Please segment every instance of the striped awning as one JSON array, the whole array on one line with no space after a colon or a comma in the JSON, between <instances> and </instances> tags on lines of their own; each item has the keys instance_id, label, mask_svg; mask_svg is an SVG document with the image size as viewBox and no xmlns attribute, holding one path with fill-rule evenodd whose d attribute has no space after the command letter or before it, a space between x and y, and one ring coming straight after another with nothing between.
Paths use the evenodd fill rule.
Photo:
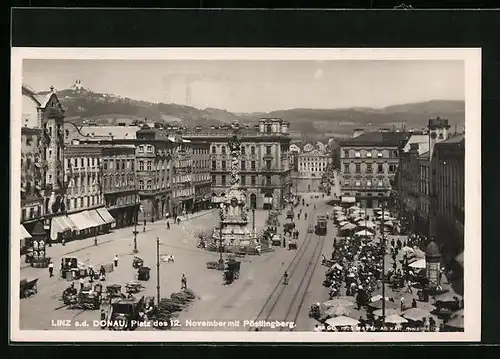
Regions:
<instances>
[{"instance_id":1,"label":"striped awning","mask_svg":"<svg viewBox=\"0 0 500 359\"><path fill-rule=\"evenodd\" d=\"M90 218L96 223L100 226L102 225L106 225L106 221L102 218L96 210L90 210L84 213Z\"/></svg>"},{"instance_id":2,"label":"striped awning","mask_svg":"<svg viewBox=\"0 0 500 359\"><path fill-rule=\"evenodd\" d=\"M98 208L96 211L104 221L108 224L112 224L116 222L114 218L109 212L106 208Z\"/></svg>"},{"instance_id":3,"label":"striped awning","mask_svg":"<svg viewBox=\"0 0 500 359\"><path fill-rule=\"evenodd\" d=\"M25 228L22 224L20 225L21 239L32 238L32 237L29 232L25 229Z\"/></svg>"},{"instance_id":4,"label":"striped awning","mask_svg":"<svg viewBox=\"0 0 500 359\"><path fill-rule=\"evenodd\" d=\"M90 228L92 228L98 226L98 224L88 218L83 212L78 212L80 213L75 213L68 216L72 222L74 222L77 228L77 230L84 230Z\"/></svg>"}]
</instances>

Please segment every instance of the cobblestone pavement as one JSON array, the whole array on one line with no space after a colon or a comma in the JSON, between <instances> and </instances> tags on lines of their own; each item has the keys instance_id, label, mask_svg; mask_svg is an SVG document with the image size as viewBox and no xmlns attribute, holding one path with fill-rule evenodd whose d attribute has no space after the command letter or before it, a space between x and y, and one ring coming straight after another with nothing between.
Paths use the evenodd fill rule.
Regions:
<instances>
[{"instance_id":1,"label":"cobblestone pavement","mask_svg":"<svg viewBox=\"0 0 500 359\"><path fill-rule=\"evenodd\" d=\"M201 229L212 227L216 224L218 217L216 212L186 221L186 227L179 225L172 225L170 230L166 229L165 222L151 224L146 232L138 234L138 255L145 259L145 265L152 268L150 281L145 283L144 296L156 296L156 236L162 241L160 254L173 254L176 260L174 264L161 263L160 274L162 296L169 296L171 292L178 291L180 286L180 279L182 272L186 274L192 286L211 286L210 278L205 275L205 262L216 255L196 248L196 239L189 236L185 229L189 223L190 232ZM34 268L30 267L21 270L21 278L39 278L38 287L38 293L32 297L20 300L20 329L66 329L51 326L52 320L64 319L87 320L97 320L99 316L99 311L88 311L70 310L66 308L60 300L63 290L70 284L58 276L58 266L55 267L56 276L49 278L47 269ZM125 230L119 230L109 235L113 238L96 246L86 247L82 242L79 249L71 255L77 257L79 261L96 266L106 263L111 263L115 254L119 256L119 266L108 275L104 285L115 283L124 286L127 282L135 280L136 271L132 268L133 250L132 237L119 234ZM58 265L60 258L54 255L56 247L52 247L50 255ZM65 251L59 256L66 256L71 249L63 247Z\"/></svg>"},{"instance_id":2,"label":"cobblestone pavement","mask_svg":"<svg viewBox=\"0 0 500 359\"><path fill-rule=\"evenodd\" d=\"M266 318L258 318L257 316L274 288L282 279L284 272L296 254L296 250L290 250L280 247L274 247L274 252L264 253L260 256L249 256L242 261L240 278L230 285L222 285L222 273L213 269L213 275L217 280L215 285L202 295L200 300L195 302L187 311L181 313L178 319L181 324L180 330L208 330L207 327L186 325L186 323L196 324L205 321L218 321L222 322L239 321L240 326L208 328L214 330L238 330L243 331L252 329L248 326L244 326L244 321L260 320ZM308 219L295 220L296 227L299 231L299 246L304 239L310 218L314 218L314 209L311 205L307 207L298 206L297 211L301 209L309 214ZM281 224L287 222L283 213L279 217ZM301 272L293 275L301 276ZM308 311L308 307L301 309ZM324 200L320 198L317 203ZM318 210L322 208L318 204Z\"/></svg>"}]
</instances>

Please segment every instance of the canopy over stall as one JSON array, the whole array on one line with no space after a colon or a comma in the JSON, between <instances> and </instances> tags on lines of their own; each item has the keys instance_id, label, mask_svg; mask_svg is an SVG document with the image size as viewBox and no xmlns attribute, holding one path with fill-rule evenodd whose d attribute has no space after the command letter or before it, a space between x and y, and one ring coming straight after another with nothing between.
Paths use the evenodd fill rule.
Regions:
<instances>
[{"instance_id":1,"label":"canopy over stall","mask_svg":"<svg viewBox=\"0 0 500 359\"><path fill-rule=\"evenodd\" d=\"M32 238L32 237L28 231L27 231L23 225L20 225L21 239L23 239Z\"/></svg>"}]
</instances>

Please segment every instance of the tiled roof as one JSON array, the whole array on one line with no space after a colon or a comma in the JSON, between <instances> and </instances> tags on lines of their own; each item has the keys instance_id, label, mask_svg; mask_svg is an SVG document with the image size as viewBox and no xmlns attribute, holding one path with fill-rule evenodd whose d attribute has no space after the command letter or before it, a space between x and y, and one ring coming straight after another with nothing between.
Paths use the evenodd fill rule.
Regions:
<instances>
[{"instance_id":1,"label":"tiled roof","mask_svg":"<svg viewBox=\"0 0 500 359\"><path fill-rule=\"evenodd\" d=\"M392 147L398 147L402 145L404 141L410 137L409 133L403 132L393 132L376 131L372 132L368 132L354 138L342 141L340 146L369 146Z\"/></svg>"},{"instance_id":2,"label":"tiled roof","mask_svg":"<svg viewBox=\"0 0 500 359\"><path fill-rule=\"evenodd\" d=\"M115 139L136 139L136 133L140 128L137 126L85 126L80 129L80 132L84 135L89 135L89 137L107 137L111 136Z\"/></svg>"},{"instance_id":3,"label":"tiled roof","mask_svg":"<svg viewBox=\"0 0 500 359\"><path fill-rule=\"evenodd\" d=\"M34 95L35 99L40 103L40 107L44 107L43 108L47 106L47 104L54 93L50 92L48 94L42 95L38 94Z\"/></svg>"},{"instance_id":4,"label":"tiled roof","mask_svg":"<svg viewBox=\"0 0 500 359\"><path fill-rule=\"evenodd\" d=\"M444 141L440 142L438 144L459 143L465 140L465 134L461 134L451 137Z\"/></svg>"},{"instance_id":5,"label":"tiled roof","mask_svg":"<svg viewBox=\"0 0 500 359\"><path fill-rule=\"evenodd\" d=\"M406 143L403 149L404 152L408 152L409 148L410 150L410 145L414 143L418 143L419 145L419 153L422 153L422 151L428 151L429 139L428 135L424 135L418 134L419 135L412 134L408 141ZM425 146L425 150L423 149Z\"/></svg>"}]
</instances>

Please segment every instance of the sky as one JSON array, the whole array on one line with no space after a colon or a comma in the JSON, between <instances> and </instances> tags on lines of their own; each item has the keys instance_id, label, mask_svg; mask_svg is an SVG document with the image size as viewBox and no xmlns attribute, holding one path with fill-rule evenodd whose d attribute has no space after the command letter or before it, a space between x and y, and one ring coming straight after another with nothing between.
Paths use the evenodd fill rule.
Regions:
<instances>
[{"instance_id":1,"label":"sky","mask_svg":"<svg viewBox=\"0 0 500 359\"><path fill-rule=\"evenodd\" d=\"M78 60L23 60L23 83L38 91L47 91L51 85L60 90L70 88L77 79L81 80L82 86L95 92L110 93L134 99L155 102L175 103L193 106L201 109L209 107L223 109L233 112L267 112L275 110L299 108L327 109L357 107L369 107L380 108L391 105L434 100L465 100L464 78L465 73L463 60L332 60L325 61L299 60Z\"/></svg>"}]
</instances>

